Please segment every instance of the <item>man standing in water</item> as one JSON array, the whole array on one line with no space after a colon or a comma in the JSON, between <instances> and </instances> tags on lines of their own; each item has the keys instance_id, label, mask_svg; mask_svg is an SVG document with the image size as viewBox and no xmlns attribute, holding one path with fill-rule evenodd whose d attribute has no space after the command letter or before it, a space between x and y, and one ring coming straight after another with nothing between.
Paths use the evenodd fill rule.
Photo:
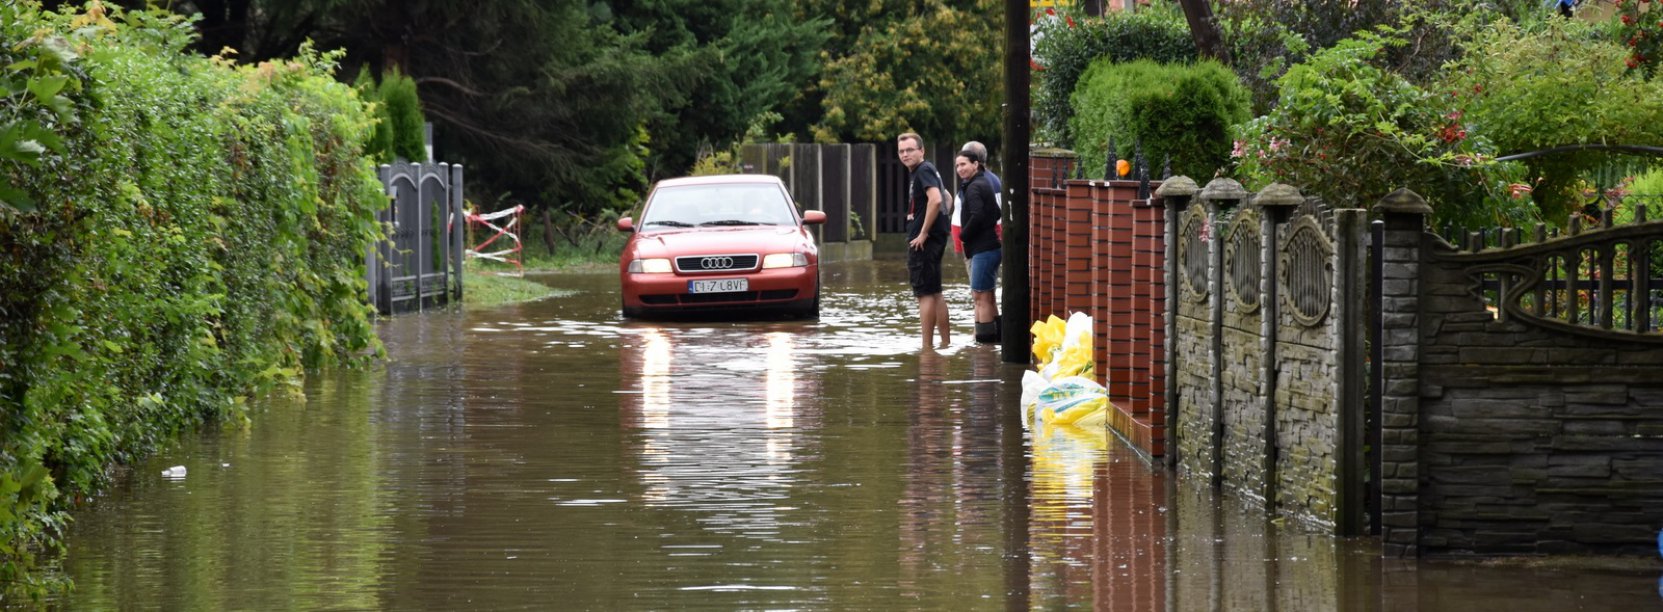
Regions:
<instances>
[{"instance_id":1,"label":"man standing in water","mask_svg":"<svg viewBox=\"0 0 1663 612\"><path fill-rule=\"evenodd\" d=\"M908 267L910 285L919 305L924 349L943 348L950 344L950 325L942 287L941 259L949 238L949 220L940 211L945 192L941 177L932 163L924 160L925 149L921 137L908 131L897 138L899 160L910 170L907 195ZM933 343L933 334L939 328L940 344Z\"/></svg>"}]
</instances>

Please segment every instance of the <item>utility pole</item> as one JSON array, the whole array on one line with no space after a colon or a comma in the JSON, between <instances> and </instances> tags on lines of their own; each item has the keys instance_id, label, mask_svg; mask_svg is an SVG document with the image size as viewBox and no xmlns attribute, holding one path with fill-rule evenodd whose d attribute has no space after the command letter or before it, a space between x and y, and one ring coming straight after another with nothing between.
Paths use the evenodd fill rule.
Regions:
<instances>
[{"instance_id":1,"label":"utility pole","mask_svg":"<svg viewBox=\"0 0 1663 612\"><path fill-rule=\"evenodd\" d=\"M1004 289L1000 311L1002 315L1002 360L1008 363L1029 363L1031 351L1028 331L1030 282L1028 266L1029 250L1028 236L1030 130L1030 64L1029 6L1027 0L1005 0L1006 39L1004 59L1003 151L1004 193L1002 248L1002 278Z\"/></svg>"}]
</instances>

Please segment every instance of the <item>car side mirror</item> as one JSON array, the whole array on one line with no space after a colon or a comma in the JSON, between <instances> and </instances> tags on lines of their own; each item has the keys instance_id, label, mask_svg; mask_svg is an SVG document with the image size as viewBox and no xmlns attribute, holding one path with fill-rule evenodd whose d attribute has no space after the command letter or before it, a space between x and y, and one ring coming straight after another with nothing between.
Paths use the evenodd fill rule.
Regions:
<instances>
[{"instance_id":1,"label":"car side mirror","mask_svg":"<svg viewBox=\"0 0 1663 612\"><path fill-rule=\"evenodd\" d=\"M616 226L618 230L625 232L634 232L634 226L631 217L622 217L617 220Z\"/></svg>"},{"instance_id":2,"label":"car side mirror","mask_svg":"<svg viewBox=\"0 0 1663 612\"><path fill-rule=\"evenodd\" d=\"M827 219L826 215L823 211L815 210L809 210L804 212L803 221L806 224L821 224L825 223Z\"/></svg>"}]
</instances>

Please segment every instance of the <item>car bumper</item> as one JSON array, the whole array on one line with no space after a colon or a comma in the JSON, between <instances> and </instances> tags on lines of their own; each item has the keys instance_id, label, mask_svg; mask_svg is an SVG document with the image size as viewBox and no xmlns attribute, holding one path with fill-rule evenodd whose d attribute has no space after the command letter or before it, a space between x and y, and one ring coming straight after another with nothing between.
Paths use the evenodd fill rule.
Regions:
<instances>
[{"instance_id":1,"label":"car bumper","mask_svg":"<svg viewBox=\"0 0 1663 612\"><path fill-rule=\"evenodd\" d=\"M813 300L818 289L818 267L812 265L804 267L778 268L733 275L715 274L693 276L674 274L623 274L623 307L628 312L688 312L753 307L761 308L790 306ZM689 281L722 279L746 278L748 290L741 292L693 294L689 292Z\"/></svg>"}]
</instances>

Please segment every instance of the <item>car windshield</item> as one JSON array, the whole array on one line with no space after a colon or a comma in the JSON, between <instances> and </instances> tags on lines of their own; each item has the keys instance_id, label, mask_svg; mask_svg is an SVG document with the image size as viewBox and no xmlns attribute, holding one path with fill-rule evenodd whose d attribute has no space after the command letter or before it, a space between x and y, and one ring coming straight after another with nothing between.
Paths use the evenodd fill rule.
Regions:
<instances>
[{"instance_id":1,"label":"car windshield","mask_svg":"<svg viewBox=\"0 0 1663 612\"><path fill-rule=\"evenodd\" d=\"M796 219L787 196L778 185L763 183L749 184L716 184L661 187L655 191L643 214L641 228L720 226L795 225Z\"/></svg>"}]
</instances>

